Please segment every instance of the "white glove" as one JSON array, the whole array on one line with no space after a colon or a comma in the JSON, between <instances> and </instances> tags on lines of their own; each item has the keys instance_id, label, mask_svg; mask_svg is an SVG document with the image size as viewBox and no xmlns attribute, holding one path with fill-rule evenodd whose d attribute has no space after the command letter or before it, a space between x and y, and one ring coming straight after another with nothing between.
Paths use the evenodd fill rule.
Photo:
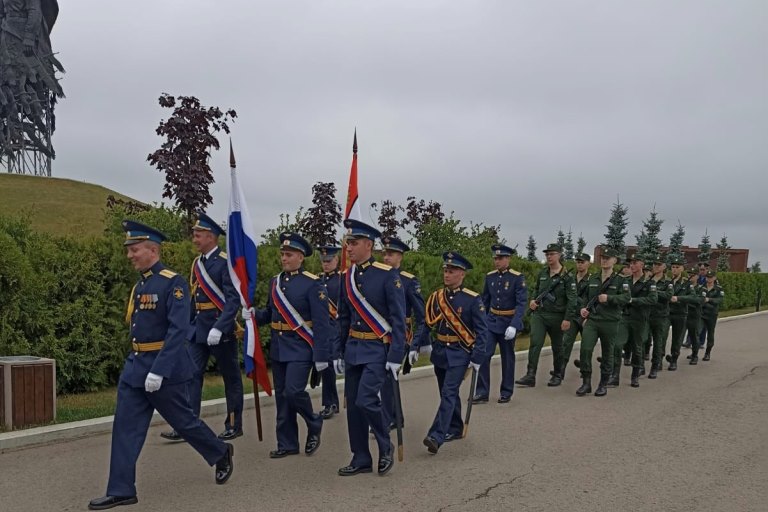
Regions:
<instances>
[{"instance_id":1,"label":"white glove","mask_svg":"<svg viewBox=\"0 0 768 512\"><path fill-rule=\"evenodd\" d=\"M473 369L475 371L479 371L481 365L479 364L480 363L470 362L468 367Z\"/></svg>"},{"instance_id":2,"label":"white glove","mask_svg":"<svg viewBox=\"0 0 768 512\"><path fill-rule=\"evenodd\" d=\"M420 347L419 349L420 353L428 355L431 354L432 350L432 346L431 343Z\"/></svg>"},{"instance_id":3,"label":"white glove","mask_svg":"<svg viewBox=\"0 0 768 512\"><path fill-rule=\"evenodd\" d=\"M511 326L508 326L504 334L505 340L510 340L515 338L516 334L517 331L515 327Z\"/></svg>"},{"instance_id":4,"label":"white glove","mask_svg":"<svg viewBox=\"0 0 768 512\"><path fill-rule=\"evenodd\" d=\"M334 370L337 375L343 375L345 370L344 364L344 360L342 359L337 359L333 361Z\"/></svg>"},{"instance_id":5,"label":"white glove","mask_svg":"<svg viewBox=\"0 0 768 512\"><path fill-rule=\"evenodd\" d=\"M410 364L413 365L417 362L419 356L419 352L416 350L411 350L408 355Z\"/></svg>"},{"instance_id":6,"label":"white glove","mask_svg":"<svg viewBox=\"0 0 768 512\"><path fill-rule=\"evenodd\" d=\"M163 381L163 377L150 372L147 376L145 382L145 391L149 393L155 392L159 390Z\"/></svg>"},{"instance_id":7,"label":"white glove","mask_svg":"<svg viewBox=\"0 0 768 512\"><path fill-rule=\"evenodd\" d=\"M220 330L216 328L212 328L209 332L207 340L207 344L210 346L214 346L219 344L221 340L222 334Z\"/></svg>"},{"instance_id":8,"label":"white glove","mask_svg":"<svg viewBox=\"0 0 768 512\"><path fill-rule=\"evenodd\" d=\"M401 364L397 363L387 362L385 366L385 370L391 371L395 380L398 380L398 372L401 366Z\"/></svg>"},{"instance_id":9,"label":"white glove","mask_svg":"<svg viewBox=\"0 0 768 512\"><path fill-rule=\"evenodd\" d=\"M326 362L315 362L315 367L317 371L318 372L322 372L328 368L329 364Z\"/></svg>"},{"instance_id":10,"label":"white glove","mask_svg":"<svg viewBox=\"0 0 768 512\"><path fill-rule=\"evenodd\" d=\"M244 321L248 321L253 317L255 316L255 310L252 306L251 308L243 308L241 315L241 316Z\"/></svg>"}]
</instances>

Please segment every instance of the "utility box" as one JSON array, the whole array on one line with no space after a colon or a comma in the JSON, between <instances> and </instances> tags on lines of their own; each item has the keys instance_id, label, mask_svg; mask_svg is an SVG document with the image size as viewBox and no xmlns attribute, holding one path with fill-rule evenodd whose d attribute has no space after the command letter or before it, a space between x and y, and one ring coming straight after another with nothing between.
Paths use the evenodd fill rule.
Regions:
<instances>
[{"instance_id":1,"label":"utility box","mask_svg":"<svg viewBox=\"0 0 768 512\"><path fill-rule=\"evenodd\" d=\"M56 371L55 360L31 356L8 356L0 358L0 423L8 430L15 429L52 422L55 418L56 412Z\"/></svg>"}]
</instances>

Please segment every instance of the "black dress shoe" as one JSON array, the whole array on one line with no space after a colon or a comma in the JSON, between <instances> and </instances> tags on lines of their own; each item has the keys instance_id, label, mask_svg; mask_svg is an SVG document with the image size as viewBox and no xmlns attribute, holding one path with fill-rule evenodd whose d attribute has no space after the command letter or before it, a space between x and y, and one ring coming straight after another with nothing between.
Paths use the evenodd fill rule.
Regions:
<instances>
[{"instance_id":1,"label":"black dress shoe","mask_svg":"<svg viewBox=\"0 0 768 512\"><path fill-rule=\"evenodd\" d=\"M179 433L174 430L172 430L165 432L161 432L160 436L165 439L171 441L184 441L184 439Z\"/></svg>"},{"instance_id":2,"label":"black dress shoe","mask_svg":"<svg viewBox=\"0 0 768 512\"><path fill-rule=\"evenodd\" d=\"M450 442L463 439L463 435L461 434L455 434L449 433L445 435L444 442Z\"/></svg>"},{"instance_id":3,"label":"black dress shoe","mask_svg":"<svg viewBox=\"0 0 768 512\"><path fill-rule=\"evenodd\" d=\"M234 446L226 442L227 452L216 464L215 469L215 482L220 485L226 483L232 474L234 467L233 459L234 451Z\"/></svg>"},{"instance_id":4,"label":"black dress shoe","mask_svg":"<svg viewBox=\"0 0 768 512\"><path fill-rule=\"evenodd\" d=\"M522 386L531 387L535 387L536 381L535 377L535 373L530 371L523 377L515 381L515 384Z\"/></svg>"},{"instance_id":5,"label":"black dress shoe","mask_svg":"<svg viewBox=\"0 0 768 512\"><path fill-rule=\"evenodd\" d=\"M320 433L316 434L312 434L308 435L305 445L305 454L309 456L316 452L320 445Z\"/></svg>"},{"instance_id":6,"label":"black dress shoe","mask_svg":"<svg viewBox=\"0 0 768 512\"><path fill-rule=\"evenodd\" d=\"M394 451L394 446L390 444L390 448L387 453L380 455L378 463L377 470L380 477L384 475L391 470L394 464L394 459L393 455Z\"/></svg>"},{"instance_id":7,"label":"black dress shoe","mask_svg":"<svg viewBox=\"0 0 768 512\"><path fill-rule=\"evenodd\" d=\"M472 398L472 404L479 404L488 403L489 399L488 396L484 396L476 395Z\"/></svg>"},{"instance_id":8,"label":"black dress shoe","mask_svg":"<svg viewBox=\"0 0 768 512\"><path fill-rule=\"evenodd\" d=\"M511 396L500 396L496 403L500 403L499 404L509 403L511 399Z\"/></svg>"},{"instance_id":9,"label":"black dress shoe","mask_svg":"<svg viewBox=\"0 0 768 512\"><path fill-rule=\"evenodd\" d=\"M119 497L120 496L105 496L103 497L94 499L90 501L88 506L89 510L103 510L123 505L130 505L135 504L139 501L136 496Z\"/></svg>"},{"instance_id":10,"label":"black dress shoe","mask_svg":"<svg viewBox=\"0 0 768 512\"><path fill-rule=\"evenodd\" d=\"M702 359L704 361L710 361L710 354L706 352Z\"/></svg>"},{"instance_id":11,"label":"black dress shoe","mask_svg":"<svg viewBox=\"0 0 768 512\"><path fill-rule=\"evenodd\" d=\"M436 440L430 436L428 436L423 440L423 444L428 448L428 452L434 454L438 453L439 447L439 446Z\"/></svg>"},{"instance_id":12,"label":"black dress shoe","mask_svg":"<svg viewBox=\"0 0 768 512\"><path fill-rule=\"evenodd\" d=\"M327 406L322 409L319 413L321 417L325 420L330 418L334 416L334 414L338 413L338 406L336 405L330 405L332 406Z\"/></svg>"},{"instance_id":13,"label":"black dress shoe","mask_svg":"<svg viewBox=\"0 0 768 512\"><path fill-rule=\"evenodd\" d=\"M293 450L287 450L279 449L275 450L269 452L269 457L273 459L283 458L290 455L294 455L299 454L299 449Z\"/></svg>"},{"instance_id":14,"label":"black dress shoe","mask_svg":"<svg viewBox=\"0 0 768 512\"><path fill-rule=\"evenodd\" d=\"M242 429L232 429L228 428L223 432L218 435L219 439L226 441L234 439L243 435Z\"/></svg>"},{"instance_id":15,"label":"black dress shoe","mask_svg":"<svg viewBox=\"0 0 768 512\"><path fill-rule=\"evenodd\" d=\"M560 386L562 382L562 380L559 374L555 373L547 384L547 386L552 387Z\"/></svg>"},{"instance_id":16,"label":"black dress shoe","mask_svg":"<svg viewBox=\"0 0 768 512\"><path fill-rule=\"evenodd\" d=\"M372 466L357 466L349 465L344 467L343 467L338 470L338 475L343 476L350 476L355 475L359 473L372 473Z\"/></svg>"}]
</instances>

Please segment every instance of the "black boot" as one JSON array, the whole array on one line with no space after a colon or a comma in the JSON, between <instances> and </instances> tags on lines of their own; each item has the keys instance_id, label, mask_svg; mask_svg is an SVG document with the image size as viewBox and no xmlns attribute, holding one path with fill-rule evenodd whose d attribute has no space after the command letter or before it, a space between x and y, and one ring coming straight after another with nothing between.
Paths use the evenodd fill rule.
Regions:
<instances>
[{"instance_id":1,"label":"black boot","mask_svg":"<svg viewBox=\"0 0 768 512\"><path fill-rule=\"evenodd\" d=\"M562 381L562 369L556 369L551 372L552 376L550 380L547 384L550 387L555 387L561 385Z\"/></svg>"},{"instance_id":2,"label":"black boot","mask_svg":"<svg viewBox=\"0 0 768 512\"><path fill-rule=\"evenodd\" d=\"M648 376L649 379L656 379L658 370L657 364L653 363L651 367L650 372Z\"/></svg>"},{"instance_id":3,"label":"black boot","mask_svg":"<svg viewBox=\"0 0 768 512\"><path fill-rule=\"evenodd\" d=\"M630 382L631 387L639 387L640 368L633 367L632 371L631 380L631 384Z\"/></svg>"},{"instance_id":4,"label":"black boot","mask_svg":"<svg viewBox=\"0 0 768 512\"><path fill-rule=\"evenodd\" d=\"M631 356L629 356L625 354L623 360L623 365L626 366L631 366Z\"/></svg>"},{"instance_id":5,"label":"black boot","mask_svg":"<svg viewBox=\"0 0 768 512\"><path fill-rule=\"evenodd\" d=\"M522 385L520 386L535 387L536 382L535 375L535 370L528 368L527 374L522 378L515 381L515 384Z\"/></svg>"},{"instance_id":6,"label":"black boot","mask_svg":"<svg viewBox=\"0 0 768 512\"><path fill-rule=\"evenodd\" d=\"M611 377L609 379L606 384L606 387L618 387L620 383L620 366L616 366L613 370Z\"/></svg>"},{"instance_id":7,"label":"black boot","mask_svg":"<svg viewBox=\"0 0 768 512\"><path fill-rule=\"evenodd\" d=\"M673 356L668 355L667 354L666 359L669 363L668 370L671 371L676 371L677 369L677 360L678 356L677 355L673 355Z\"/></svg>"},{"instance_id":8,"label":"black boot","mask_svg":"<svg viewBox=\"0 0 768 512\"><path fill-rule=\"evenodd\" d=\"M704 356L702 360L705 361L710 361L710 349L707 349Z\"/></svg>"},{"instance_id":9,"label":"black boot","mask_svg":"<svg viewBox=\"0 0 768 512\"><path fill-rule=\"evenodd\" d=\"M643 365L639 370L638 376L642 376L646 374L644 363Z\"/></svg>"},{"instance_id":10,"label":"black boot","mask_svg":"<svg viewBox=\"0 0 768 512\"><path fill-rule=\"evenodd\" d=\"M582 384L576 392L577 396L584 396L587 394L592 392L591 383L591 377L586 377L582 376Z\"/></svg>"},{"instance_id":11,"label":"black boot","mask_svg":"<svg viewBox=\"0 0 768 512\"><path fill-rule=\"evenodd\" d=\"M689 364L692 365L697 365L698 363L698 357L696 353L689 355Z\"/></svg>"},{"instance_id":12,"label":"black boot","mask_svg":"<svg viewBox=\"0 0 768 512\"><path fill-rule=\"evenodd\" d=\"M607 395L607 384L609 376L605 374L601 374L601 377L597 388L594 394L595 396L600 397Z\"/></svg>"}]
</instances>

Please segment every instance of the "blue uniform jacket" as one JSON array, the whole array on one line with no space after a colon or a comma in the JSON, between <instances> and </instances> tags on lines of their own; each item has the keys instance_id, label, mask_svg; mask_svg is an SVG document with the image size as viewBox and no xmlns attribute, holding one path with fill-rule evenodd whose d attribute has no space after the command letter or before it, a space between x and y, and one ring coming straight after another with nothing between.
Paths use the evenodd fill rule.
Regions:
<instances>
[{"instance_id":1,"label":"blue uniform jacket","mask_svg":"<svg viewBox=\"0 0 768 512\"><path fill-rule=\"evenodd\" d=\"M466 327L473 331L475 335L475 340L470 354L457 342L451 342L447 343L439 341L441 336L455 337L456 333L442 317L433 328L436 337L431 355L431 361L436 367L445 368L460 366L468 366L470 361L481 364L486 360L487 342L487 317L485 308L478 293L459 286L456 290L446 290L447 299L459 316ZM440 314L437 305L437 301L430 300L435 310L429 313L434 319ZM438 294L439 290L432 294Z\"/></svg>"},{"instance_id":2,"label":"blue uniform jacket","mask_svg":"<svg viewBox=\"0 0 768 512\"><path fill-rule=\"evenodd\" d=\"M359 315L347 298L346 283L346 271L342 274L341 291L341 298L339 306L339 337L334 352L335 358L344 357L346 363L355 365L389 361L393 363L401 364L404 356L405 344L405 297L404 288L399 271L387 265L377 262L372 258L357 266L355 279L359 290L372 307L391 325L391 342L389 346L380 340L361 340L349 336L350 329L365 333L372 333L370 327Z\"/></svg>"},{"instance_id":3,"label":"blue uniform jacket","mask_svg":"<svg viewBox=\"0 0 768 512\"><path fill-rule=\"evenodd\" d=\"M225 298L224 310L219 312L218 308L198 310L196 305L212 304L210 300L200 287L195 285L194 272L191 277L194 292L192 303L193 324L195 328L194 342L206 345L209 332L214 327L221 331L225 336L234 334L236 317L240 304L239 294L232 283L227 266L226 254L218 248L205 260L204 265L207 272L214 282L224 294Z\"/></svg>"},{"instance_id":4,"label":"blue uniform jacket","mask_svg":"<svg viewBox=\"0 0 768 512\"><path fill-rule=\"evenodd\" d=\"M412 274L401 270L400 273L402 283L405 291L406 307L406 315L407 329L410 329L411 338L410 342L411 346L410 350L416 350L423 344L429 344L428 332L425 328L425 302L421 292L420 284L417 278Z\"/></svg>"},{"instance_id":5,"label":"blue uniform jacket","mask_svg":"<svg viewBox=\"0 0 768 512\"><path fill-rule=\"evenodd\" d=\"M299 270L280 273L282 290L288 301L305 321L311 322L314 347L310 346L305 340L294 331L272 328L271 332L270 355L271 359L279 362L302 361L328 362L331 356L330 352L334 337L330 321L327 290L318 277L300 268ZM270 281L266 308L257 311L256 320L263 325L278 323L286 324L285 320L273 302L271 293L273 284L277 278L273 277Z\"/></svg>"},{"instance_id":6,"label":"blue uniform jacket","mask_svg":"<svg viewBox=\"0 0 768 512\"><path fill-rule=\"evenodd\" d=\"M501 334L511 325L519 331L523 330L523 319L527 306L527 290L523 273L508 269L503 271L492 271L486 275L482 298L483 303L487 311L487 320L488 330L493 333ZM515 314L510 314L513 309Z\"/></svg>"},{"instance_id":7,"label":"blue uniform jacket","mask_svg":"<svg viewBox=\"0 0 768 512\"><path fill-rule=\"evenodd\" d=\"M189 329L190 307L190 294L186 280L174 272L165 268L162 263L158 262L142 274L132 293L132 313L129 305L130 338L133 343L144 343L163 342L161 350L141 351L132 350L125 361L120 380L132 387L143 388L148 372L161 376L169 383L183 382L192 378L192 361L186 346Z\"/></svg>"}]
</instances>

